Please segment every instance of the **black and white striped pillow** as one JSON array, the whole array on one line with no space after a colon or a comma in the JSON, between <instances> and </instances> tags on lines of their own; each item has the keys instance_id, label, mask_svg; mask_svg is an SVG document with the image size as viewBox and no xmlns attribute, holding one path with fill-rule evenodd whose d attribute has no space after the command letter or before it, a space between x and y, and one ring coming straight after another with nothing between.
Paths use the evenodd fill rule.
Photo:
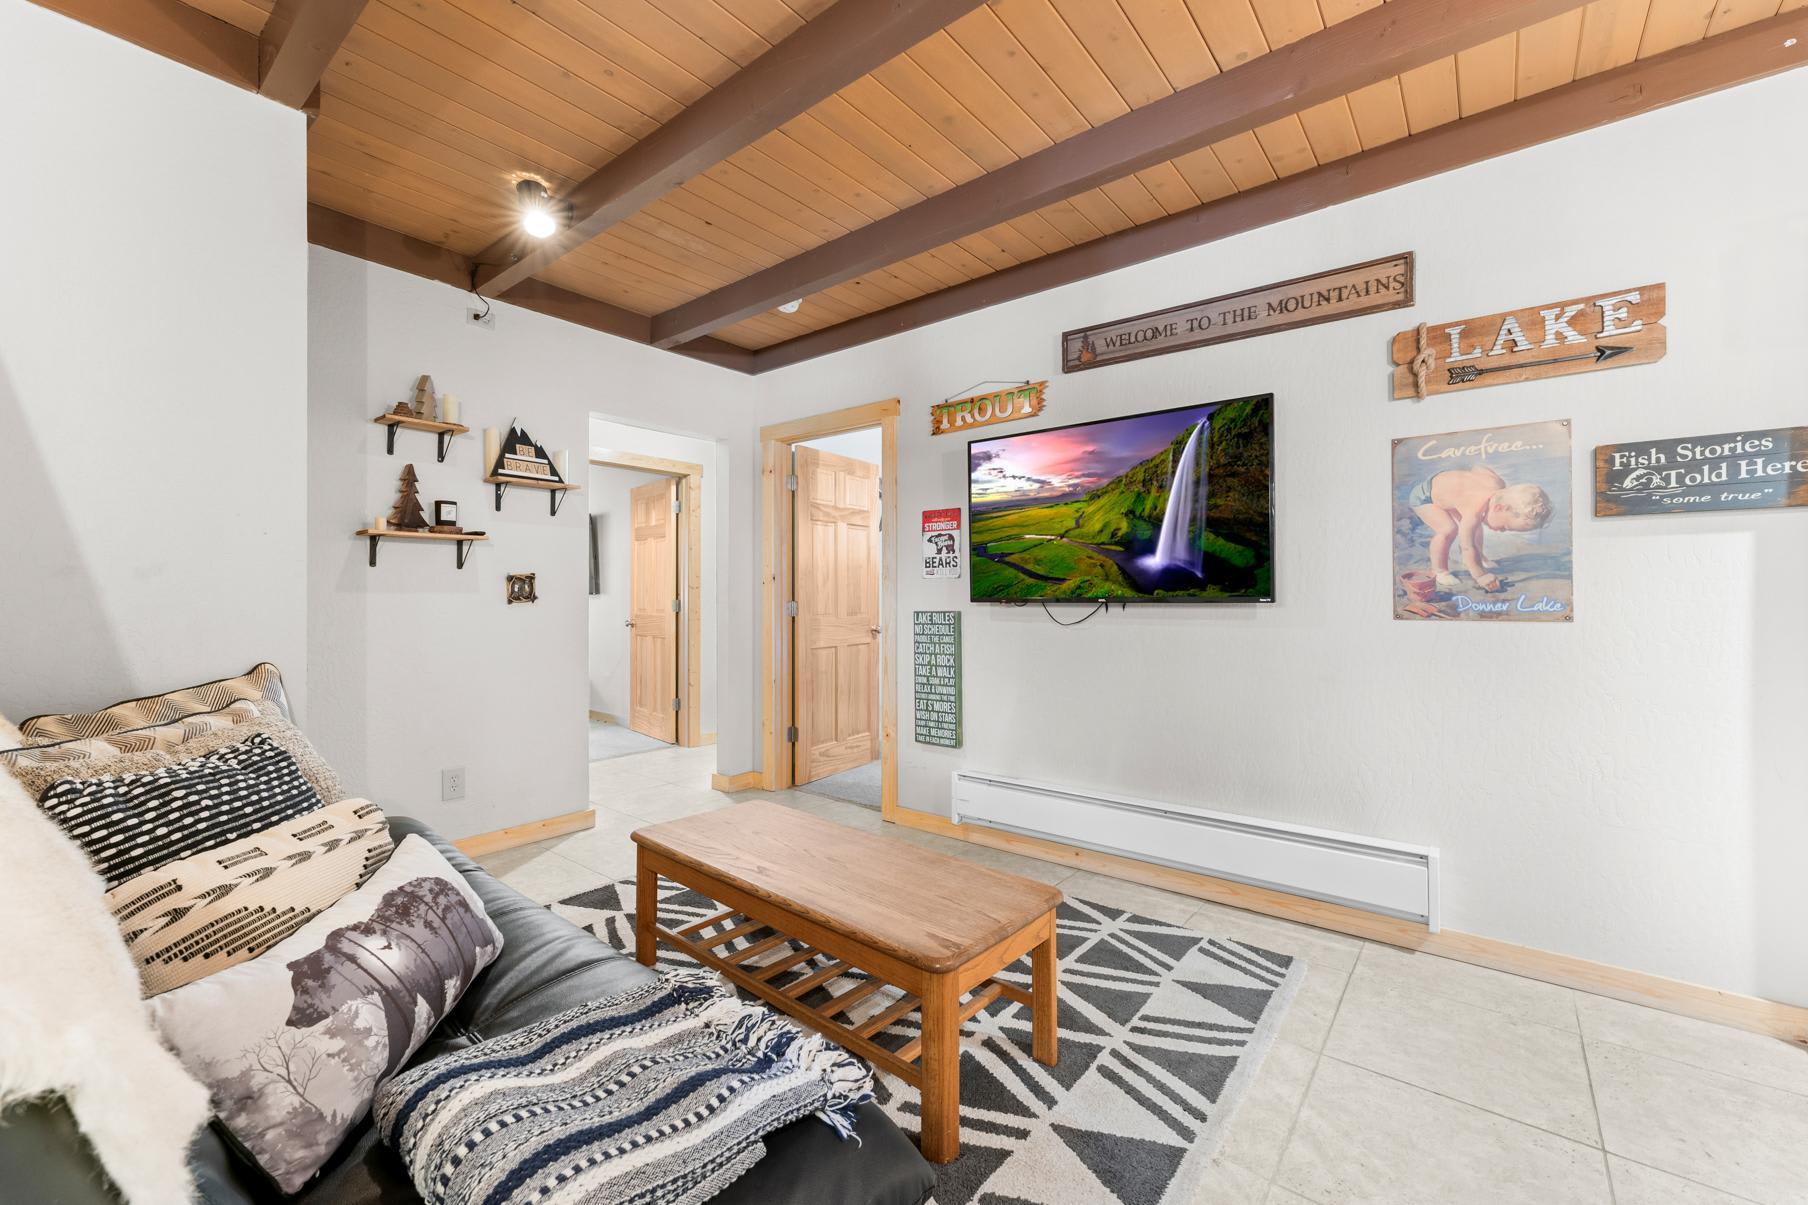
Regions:
<instances>
[{"instance_id":1,"label":"black and white striped pillow","mask_svg":"<svg viewBox=\"0 0 1808 1205\"><path fill-rule=\"evenodd\" d=\"M261 733L244 742L158 771L82 780L62 780L52 785L39 800L43 811L81 845L110 889L135 875L225 845L322 806L322 800L304 776L292 756Z\"/></svg>"}]
</instances>

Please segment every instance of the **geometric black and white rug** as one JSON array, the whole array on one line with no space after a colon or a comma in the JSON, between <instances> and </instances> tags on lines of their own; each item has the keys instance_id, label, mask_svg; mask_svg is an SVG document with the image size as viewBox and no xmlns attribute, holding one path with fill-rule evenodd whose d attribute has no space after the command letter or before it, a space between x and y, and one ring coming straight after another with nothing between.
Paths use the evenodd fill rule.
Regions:
<instances>
[{"instance_id":1,"label":"geometric black and white rug","mask_svg":"<svg viewBox=\"0 0 1808 1205\"><path fill-rule=\"evenodd\" d=\"M1059 1061L1052 1069L1032 1060L1028 1008L1002 999L964 1025L961 1076L961 1156L939 1169L936 1205L1192 1205L1198 1188L1236 1104L1254 1076L1306 968L1302 960L1262 947L1214 937L1070 896L1058 911ZM635 883L624 879L550 905L555 912L627 953L633 949ZM660 916L669 927L682 927L723 910L696 892L661 879ZM914 1138L920 1115L917 1090L882 1072L875 1075L877 1101ZM893 1049L917 1036L914 1013L875 1038ZM856 1020L874 1015L898 997L887 987L851 1010ZM809 1005L851 986L859 978L850 974L802 998ZM696 966L691 958L660 945L661 967ZM1029 985L1027 959L1000 977ZM771 981L779 986L814 969L806 964ZM736 948L770 934L761 930L738 940Z\"/></svg>"}]
</instances>

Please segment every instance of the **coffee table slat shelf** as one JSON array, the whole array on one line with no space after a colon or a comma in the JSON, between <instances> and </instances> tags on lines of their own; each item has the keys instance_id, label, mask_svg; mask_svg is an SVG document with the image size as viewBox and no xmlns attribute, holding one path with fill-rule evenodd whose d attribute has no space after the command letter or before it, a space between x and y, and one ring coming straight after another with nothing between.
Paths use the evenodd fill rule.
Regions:
<instances>
[{"instance_id":1,"label":"coffee table slat shelf","mask_svg":"<svg viewBox=\"0 0 1808 1205\"><path fill-rule=\"evenodd\" d=\"M892 838L860 833L770 802L756 801L634 831L638 854L636 956L653 966L659 941L683 951L766 1003L809 1026L921 1091L922 1149L931 1162L948 1162L959 1154L959 1026L1001 998L1030 1008L1035 1058L1051 1066L1056 1062L1055 911L1063 897L1054 887L934 853ZM674 929L657 922L657 884L661 876L688 887L726 909L709 920ZM879 1044L875 1036L913 1011L921 1014L921 1034L895 1051ZM889 984L902 996L868 1019L843 1023L835 1018ZM817 1004L805 1003L804 996L856 971L867 980ZM1030 959L1030 988L997 977L1027 955ZM753 962L788 941L800 947L756 966ZM733 951L734 940L755 936L753 946ZM800 977L780 984L779 977L796 969Z\"/></svg>"}]
</instances>

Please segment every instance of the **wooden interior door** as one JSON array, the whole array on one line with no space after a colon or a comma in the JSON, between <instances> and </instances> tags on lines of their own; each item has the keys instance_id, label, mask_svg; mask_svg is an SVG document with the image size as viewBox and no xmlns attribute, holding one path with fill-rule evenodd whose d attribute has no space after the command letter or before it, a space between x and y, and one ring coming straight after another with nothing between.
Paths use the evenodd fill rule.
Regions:
<instances>
[{"instance_id":1,"label":"wooden interior door","mask_svg":"<svg viewBox=\"0 0 1808 1205\"><path fill-rule=\"evenodd\" d=\"M667 479L634 488L631 492L632 549L630 571L630 728L657 739L675 743L677 738L678 642L678 609L676 479Z\"/></svg>"},{"instance_id":2,"label":"wooden interior door","mask_svg":"<svg viewBox=\"0 0 1808 1205\"><path fill-rule=\"evenodd\" d=\"M794 645L795 782L802 784L864 764L880 756L879 694L880 466L800 446L794 451L797 477L794 588L797 605Z\"/></svg>"}]
</instances>

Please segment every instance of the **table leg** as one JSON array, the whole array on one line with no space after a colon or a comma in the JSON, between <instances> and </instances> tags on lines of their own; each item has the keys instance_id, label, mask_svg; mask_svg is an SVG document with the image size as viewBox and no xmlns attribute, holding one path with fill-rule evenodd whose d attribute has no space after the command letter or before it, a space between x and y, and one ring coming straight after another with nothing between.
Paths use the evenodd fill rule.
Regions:
<instances>
[{"instance_id":1,"label":"table leg","mask_svg":"<svg viewBox=\"0 0 1808 1205\"><path fill-rule=\"evenodd\" d=\"M1048 920L1048 938L1032 950L1032 995L1033 1055L1037 1061L1053 1067L1057 1061L1057 953L1054 918L1051 914Z\"/></svg>"},{"instance_id":2,"label":"table leg","mask_svg":"<svg viewBox=\"0 0 1808 1205\"><path fill-rule=\"evenodd\" d=\"M953 974L933 977L921 998L922 1033L921 1078L922 1129L920 1146L923 1156L932 1163L948 1163L959 1156L960 996Z\"/></svg>"},{"instance_id":3,"label":"table leg","mask_svg":"<svg viewBox=\"0 0 1808 1205\"><path fill-rule=\"evenodd\" d=\"M657 874L647 863L644 851L640 851L637 856L636 941L636 958L641 964L651 967L656 962L657 940L654 929L657 923Z\"/></svg>"}]
</instances>

